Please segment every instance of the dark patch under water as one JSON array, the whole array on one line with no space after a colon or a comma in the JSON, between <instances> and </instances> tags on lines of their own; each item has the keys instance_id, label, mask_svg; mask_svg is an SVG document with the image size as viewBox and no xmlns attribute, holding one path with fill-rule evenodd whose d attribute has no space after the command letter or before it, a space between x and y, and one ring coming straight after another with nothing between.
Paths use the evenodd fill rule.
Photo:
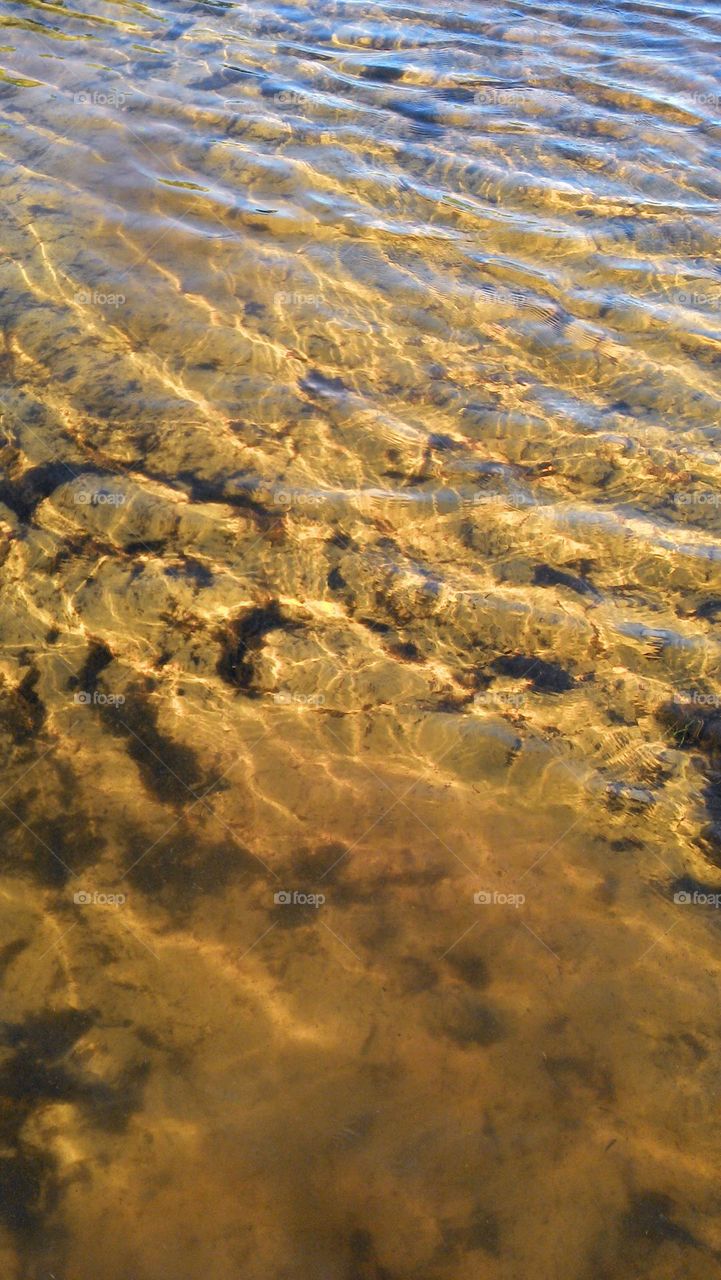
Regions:
<instances>
[{"instance_id":1,"label":"dark patch under water","mask_svg":"<svg viewBox=\"0 0 721 1280\"><path fill-rule=\"evenodd\" d=\"M190 747L173 739L159 728L160 705L153 699L151 690L137 685L129 689L124 704L106 703L97 704L98 713L111 734L124 740L128 754L137 766L143 783L158 801L177 805L196 798L211 785L212 779L205 775L197 755Z\"/></svg>"},{"instance_id":2,"label":"dark patch under water","mask_svg":"<svg viewBox=\"0 0 721 1280\"><path fill-rule=\"evenodd\" d=\"M251 695L255 672L253 662L253 654L261 648L265 636L275 630L295 630L299 625L284 615L277 601L272 601L267 605L250 608L228 624L221 636L222 650L217 669L222 679Z\"/></svg>"},{"instance_id":3,"label":"dark patch under water","mask_svg":"<svg viewBox=\"0 0 721 1280\"><path fill-rule=\"evenodd\" d=\"M574 679L560 664L528 655L515 654L500 656L491 663L493 669L504 675L527 680L540 692L556 694L568 691L574 686Z\"/></svg>"}]
</instances>

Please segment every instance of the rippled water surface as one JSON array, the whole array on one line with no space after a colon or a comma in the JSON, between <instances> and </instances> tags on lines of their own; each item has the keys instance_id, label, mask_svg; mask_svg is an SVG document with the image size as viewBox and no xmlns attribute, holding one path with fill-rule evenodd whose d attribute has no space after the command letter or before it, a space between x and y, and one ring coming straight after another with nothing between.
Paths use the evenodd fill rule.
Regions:
<instances>
[{"instance_id":1,"label":"rippled water surface","mask_svg":"<svg viewBox=\"0 0 721 1280\"><path fill-rule=\"evenodd\" d=\"M719 685L721 361L721 10L715 0L398 0L226 1L2 0L0 42L0 852L0 1276L5 1280L704 1280L721 1277L718 1108L721 1097L721 689Z\"/></svg>"}]
</instances>

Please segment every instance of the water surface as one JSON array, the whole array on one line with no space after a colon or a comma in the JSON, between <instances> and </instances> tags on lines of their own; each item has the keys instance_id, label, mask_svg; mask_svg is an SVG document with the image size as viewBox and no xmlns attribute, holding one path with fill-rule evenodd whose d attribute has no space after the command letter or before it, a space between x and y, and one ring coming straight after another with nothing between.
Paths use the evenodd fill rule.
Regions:
<instances>
[{"instance_id":1,"label":"water surface","mask_svg":"<svg viewBox=\"0 0 721 1280\"><path fill-rule=\"evenodd\" d=\"M721 1278L721 1199L719 1195L721 808L720 599L721 11L699 0L230 3L3 0L0 37L0 463L1 1018L0 1272L4 1280L683 1280Z\"/></svg>"}]
</instances>

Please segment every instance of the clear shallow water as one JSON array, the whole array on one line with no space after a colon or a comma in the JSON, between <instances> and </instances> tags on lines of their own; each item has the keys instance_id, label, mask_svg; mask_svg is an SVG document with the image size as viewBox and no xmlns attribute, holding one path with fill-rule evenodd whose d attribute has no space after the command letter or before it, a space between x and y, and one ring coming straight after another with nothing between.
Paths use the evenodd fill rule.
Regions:
<instances>
[{"instance_id":1,"label":"clear shallow water","mask_svg":"<svg viewBox=\"0 0 721 1280\"><path fill-rule=\"evenodd\" d=\"M721 14L712 4L68 5L3 4L0 46L2 482L0 488L2 834L1 1273L10 1280L472 1280L704 1280L721 1274L717 1139L721 868L719 471Z\"/></svg>"}]
</instances>

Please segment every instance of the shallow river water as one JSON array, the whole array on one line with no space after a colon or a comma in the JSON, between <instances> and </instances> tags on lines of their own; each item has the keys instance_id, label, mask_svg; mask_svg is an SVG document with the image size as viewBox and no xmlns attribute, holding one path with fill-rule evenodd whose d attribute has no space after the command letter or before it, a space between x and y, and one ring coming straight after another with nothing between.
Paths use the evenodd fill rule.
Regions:
<instances>
[{"instance_id":1,"label":"shallow river water","mask_svg":"<svg viewBox=\"0 0 721 1280\"><path fill-rule=\"evenodd\" d=\"M1 0L0 40L0 1274L3 1280L711 1280L721 1277L721 685L721 317L721 10L713 0L394 0L228 1Z\"/></svg>"}]
</instances>

